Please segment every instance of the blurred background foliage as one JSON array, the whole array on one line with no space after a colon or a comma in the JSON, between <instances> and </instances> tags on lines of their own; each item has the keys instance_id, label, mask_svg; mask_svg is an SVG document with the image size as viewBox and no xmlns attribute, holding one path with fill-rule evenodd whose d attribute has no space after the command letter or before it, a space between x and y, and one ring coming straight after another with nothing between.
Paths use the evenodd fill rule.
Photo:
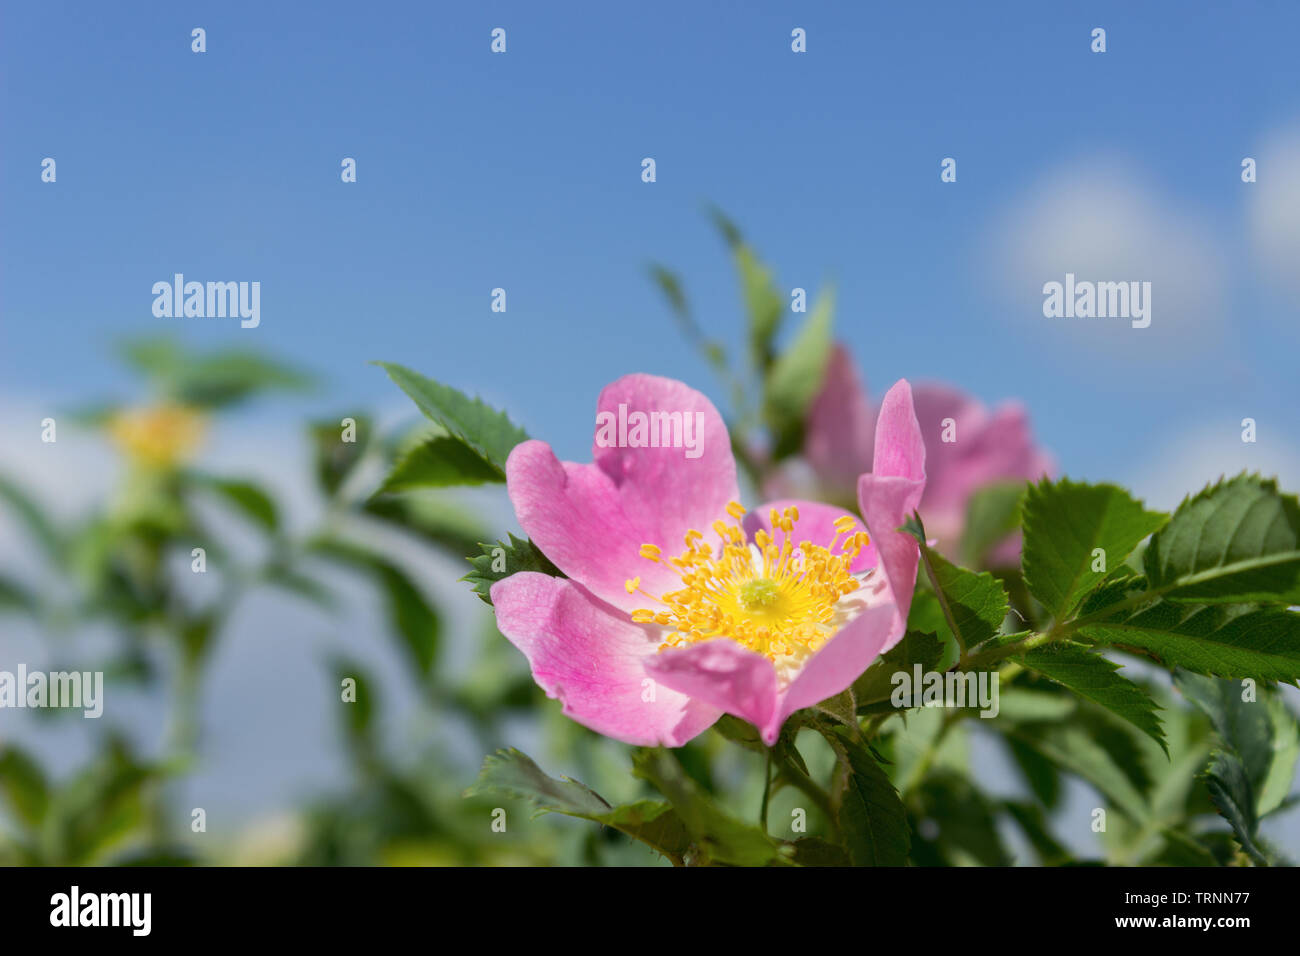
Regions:
<instances>
[{"instance_id":1,"label":"blurred background foliage","mask_svg":"<svg viewBox=\"0 0 1300 956\"><path fill-rule=\"evenodd\" d=\"M489 607L480 605L465 633L449 633L445 610L371 532L381 528L459 562L509 534L436 485L478 484L471 471L437 480L421 470L420 449L446 438L432 423L382 432L372 416L346 411L305 424L312 460L300 462L324 504L312 528L291 530L283 519L286 504L253 479L194 467L205 433L235 407L314 387L309 372L248 350L192 351L171 338L126 342L118 357L148 387L147 400L70 410L57 425L101 433L124 463L119 483L91 516L71 522L56 519L41 492L0 474L0 498L41 570L35 585L0 568L0 621L26 616L48 644L48 669L103 670L109 690L129 684L166 703L163 745L143 751L117 723L111 705L94 725L94 753L71 772L52 773L41 754L0 733L0 862L7 864L543 864L666 865L667 860L615 830L553 814L538 817L529 801L467 795L480 756L529 737L530 751L549 772L564 769L616 804L654 794L631 772L634 751L565 719L533 683L522 657L497 633ZM1130 660L1128 673L1161 703L1170 753L1115 715L1025 671L1004 679L998 719L972 719L972 710L881 711L873 743L903 801L912 833L911 859L916 865L1219 864L1287 861L1264 837L1245 849L1216 811L1205 770L1213 752L1234 754L1253 782L1249 827L1290 808L1298 746L1296 718L1276 688L1260 686L1263 708L1242 705L1237 683L1179 673L1176 679ZM201 715L208 668L240 602L253 589L276 589L332 613L340 573L364 583L383 604L388 634L434 733L417 747L407 748L378 732L391 692L360 655L322 652L321 666L330 674L339 748L350 770L347 786L305 796L284 825L270 832L199 831L177 785L208 757ZM833 342L834 297L827 288L795 317L769 270L730 219L713 214L735 262L750 337L736 350L712 338L691 311L683 280L663 265L650 270L681 330L719 374L739 463L753 488L801 449L804 416L822 379ZM750 820L765 816L770 834L789 839L792 822L806 812L806 836L827 835L829 819L786 777L765 794L768 765L744 724L727 718L657 766ZM983 567L992 545L1017 527L1021 483L994 483L971 498L961 552L971 567ZM783 741L814 780L828 776L836 756L824 738L805 727ZM92 626L111 633L111 651L100 660L69 660L64 638ZM908 628L945 635L936 599L922 574ZM1044 617L1015 569L992 567L1030 627ZM1002 754L1015 779L993 781L974 755L977 736ZM452 643L467 649L466 667L447 666ZM1093 806L1107 809L1105 833L1093 833ZM425 480L392 481L400 462ZM40 719L81 720L80 714L49 710ZM503 833L491 825L499 808L509 822ZM1071 786L1093 796L1070 803Z\"/></svg>"}]
</instances>

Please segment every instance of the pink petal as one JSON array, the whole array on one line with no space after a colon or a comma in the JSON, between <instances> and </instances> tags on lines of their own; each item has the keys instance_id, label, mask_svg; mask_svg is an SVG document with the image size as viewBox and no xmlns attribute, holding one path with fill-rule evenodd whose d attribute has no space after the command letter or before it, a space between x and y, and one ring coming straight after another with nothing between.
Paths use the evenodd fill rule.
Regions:
<instances>
[{"instance_id":1,"label":"pink petal","mask_svg":"<svg viewBox=\"0 0 1300 956\"><path fill-rule=\"evenodd\" d=\"M761 729L771 726L777 712L777 676L771 661L727 638L719 638L665 651L646 662L646 669L662 686L687 695L694 700L745 720ZM776 741L774 735L767 743Z\"/></svg>"},{"instance_id":2,"label":"pink petal","mask_svg":"<svg viewBox=\"0 0 1300 956\"><path fill-rule=\"evenodd\" d=\"M989 414L981 403L944 386L919 386L916 393L917 414L927 446L927 488L920 508L928 531L950 555L960 541L970 497L980 488L994 482L1011 479L1035 479L1054 470L1051 460L1034 445L1025 411L1017 403L1008 403ZM996 551L1003 559L1017 560L1019 552L1014 544ZM942 441L945 419L952 419L950 443Z\"/></svg>"},{"instance_id":3,"label":"pink petal","mask_svg":"<svg viewBox=\"0 0 1300 956\"><path fill-rule=\"evenodd\" d=\"M773 507L779 512L792 505L798 509L799 519L795 524L792 536L792 546L797 546L805 541L825 547L836 537L835 522L842 517L852 518L855 523L849 534L865 530L859 517L844 509L820 503L800 500L783 499L766 503L745 515L743 526L751 541L759 529L765 530L772 535L777 547L782 547L786 534L779 529L774 532L770 522L770 512ZM850 568L851 573L859 573L875 566L877 560L875 547L870 543L855 559Z\"/></svg>"},{"instance_id":4,"label":"pink petal","mask_svg":"<svg viewBox=\"0 0 1300 956\"><path fill-rule=\"evenodd\" d=\"M926 450L913 406L910 385L901 379L884 397L877 426L873 473L860 476L858 488L860 509L878 555L876 575L882 578L899 617L882 650L887 650L901 639L914 590L919 558L919 545L909 534L897 530L919 505L926 486Z\"/></svg>"},{"instance_id":5,"label":"pink petal","mask_svg":"<svg viewBox=\"0 0 1300 956\"><path fill-rule=\"evenodd\" d=\"M833 348L822 387L812 403L808 412L804 454L832 495L846 493L851 497L858 476L872 468L875 427L875 418L865 389L846 349L837 343Z\"/></svg>"},{"instance_id":6,"label":"pink petal","mask_svg":"<svg viewBox=\"0 0 1300 956\"><path fill-rule=\"evenodd\" d=\"M684 447L639 448L593 447L594 464L560 463L546 443L532 440L515 447L507 462L507 486L520 526L556 566L605 601L627 612L647 605L647 598L626 593L624 581L641 576L643 589L655 595L681 587L678 577L666 566L639 557L640 546L647 542L661 547L667 556L681 551L685 531L694 528L708 533L711 523L724 515L727 503L738 498L735 465L725 424L714 406L702 394L675 380L635 373L619 379L601 391L597 412L611 412L617 420L621 403L631 412L673 412L699 417L703 428L691 437L698 438L699 457L688 458Z\"/></svg>"},{"instance_id":7,"label":"pink petal","mask_svg":"<svg viewBox=\"0 0 1300 956\"><path fill-rule=\"evenodd\" d=\"M875 575L883 579L888 590L888 599L896 606L900 625L893 630L882 650L888 650L901 639L914 591L919 559L919 545L909 534L893 530L903 525L919 503L925 487L925 479L911 479L894 476L862 475L859 481L859 497L868 531L877 550L878 560Z\"/></svg>"},{"instance_id":8,"label":"pink petal","mask_svg":"<svg viewBox=\"0 0 1300 956\"><path fill-rule=\"evenodd\" d=\"M753 724L767 745L774 745L787 718L795 711L834 696L850 686L884 648L900 638L893 633L901 626L898 612L891 602L866 609L816 653L784 692L779 691L775 668L769 660L724 637L665 651L646 663L646 668L661 684Z\"/></svg>"},{"instance_id":9,"label":"pink petal","mask_svg":"<svg viewBox=\"0 0 1300 956\"><path fill-rule=\"evenodd\" d=\"M895 476L924 480L926 473L926 447L914 407L910 383L901 378L886 394L882 401L876 428L872 474L879 476Z\"/></svg>"},{"instance_id":10,"label":"pink petal","mask_svg":"<svg viewBox=\"0 0 1300 956\"><path fill-rule=\"evenodd\" d=\"M1007 403L994 410L985 427L977 435L968 452L973 462L969 464L968 481L976 486L1007 478L1019 478L1035 480L1051 469L1050 458L1042 453L1034 444L1026 410L1019 403Z\"/></svg>"},{"instance_id":11,"label":"pink petal","mask_svg":"<svg viewBox=\"0 0 1300 956\"><path fill-rule=\"evenodd\" d=\"M574 581L533 572L521 572L497 582L490 590L500 631L527 656L535 681L550 697L562 701L564 714L600 734L634 745L680 746L710 727L720 715L720 710L650 681L645 664L655 658L660 639L651 630L633 623L617 611L597 601ZM654 700L643 699L652 690Z\"/></svg>"},{"instance_id":12,"label":"pink petal","mask_svg":"<svg viewBox=\"0 0 1300 956\"><path fill-rule=\"evenodd\" d=\"M781 700L775 722L764 730L764 738L769 744L774 742L784 721L795 711L818 703L844 691L864 672L881 652L897 643L901 638L905 622L892 602L887 602L868 608L851 621L811 658L787 688Z\"/></svg>"},{"instance_id":13,"label":"pink petal","mask_svg":"<svg viewBox=\"0 0 1300 956\"><path fill-rule=\"evenodd\" d=\"M925 384L917 387L914 394L916 415L927 452L926 466L927 480L925 503L928 529L932 513L957 509L963 519L965 503L971 489L962 465L969 460L969 452L986 425L988 416L982 404L961 392L943 385ZM945 422L950 419L952 442L944 442Z\"/></svg>"}]
</instances>

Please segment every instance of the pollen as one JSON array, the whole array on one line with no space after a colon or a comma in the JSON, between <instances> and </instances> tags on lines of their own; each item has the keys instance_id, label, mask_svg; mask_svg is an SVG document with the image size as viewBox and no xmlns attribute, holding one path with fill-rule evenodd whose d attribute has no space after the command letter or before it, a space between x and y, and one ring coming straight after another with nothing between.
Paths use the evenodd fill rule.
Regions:
<instances>
[{"instance_id":1,"label":"pollen","mask_svg":"<svg viewBox=\"0 0 1300 956\"><path fill-rule=\"evenodd\" d=\"M631 612L633 622L659 624L667 630L660 651L724 636L772 660L781 669L799 665L832 638L845 619L843 600L861 586L861 576L850 572L853 562L870 541L850 515L836 520L833 539L820 543L804 540L796 546L794 532L799 516L795 506L769 512L771 528L782 533L779 547L769 531L759 530L750 544L740 526L719 520L711 525L719 544L710 548L702 532L690 529L684 537L684 551L664 562L680 577L681 587L656 597L640 589L640 577L627 580L628 593L641 593L657 606ZM648 543L640 548L642 557L658 562L661 549ZM738 523L746 512L740 504L731 502L725 512Z\"/></svg>"}]
</instances>

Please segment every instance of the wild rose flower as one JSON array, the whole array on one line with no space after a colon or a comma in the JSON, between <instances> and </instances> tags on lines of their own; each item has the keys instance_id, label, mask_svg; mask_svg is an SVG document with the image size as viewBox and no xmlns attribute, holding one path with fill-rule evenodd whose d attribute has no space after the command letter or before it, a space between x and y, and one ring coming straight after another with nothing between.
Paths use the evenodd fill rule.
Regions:
<instances>
[{"instance_id":1,"label":"wild rose flower","mask_svg":"<svg viewBox=\"0 0 1300 956\"><path fill-rule=\"evenodd\" d=\"M675 413L703 424L691 459L678 447L609 447L598 429L591 465L559 461L543 441L521 442L508 457L507 488L522 529L568 578L519 571L491 587L499 628L528 658L535 681L574 719L599 733L633 744L679 746L705 730L725 711L753 724L771 745L789 714L841 692L903 635L920 556L914 539L896 530L918 504L925 488L925 453L908 383L900 380L885 397L874 430L874 472L857 478L857 499L866 527L845 509L810 501L778 500L748 513L739 505L736 470L726 426L709 399L678 381L635 373L605 387L598 401L598 422L631 411Z\"/></svg>"},{"instance_id":2,"label":"wild rose flower","mask_svg":"<svg viewBox=\"0 0 1300 956\"><path fill-rule=\"evenodd\" d=\"M114 444L133 462L152 469L169 470L186 461L192 456L202 440L206 424L204 417L197 409L174 403L166 402L158 405L118 411L107 422L107 431Z\"/></svg>"},{"instance_id":3,"label":"wild rose flower","mask_svg":"<svg viewBox=\"0 0 1300 956\"><path fill-rule=\"evenodd\" d=\"M1005 479L1037 479L1054 471L1054 461L1034 443L1024 408L1011 402L989 412L980 401L944 385L918 385L914 391L915 410L925 444L927 483L919 509L928 534L940 549L952 554L961 537L970 496L982 486ZM868 395L845 348L837 344L833 350L824 384L809 410L803 454L804 468L785 468L763 486L768 494L813 494L822 499L840 502L852 501L858 475L872 470L876 424ZM995 551L995 560L1015 564L1019 554L1018 538ZM946 419L951 419L952 441L943 441Z\"/></svg>"}]
</instances>

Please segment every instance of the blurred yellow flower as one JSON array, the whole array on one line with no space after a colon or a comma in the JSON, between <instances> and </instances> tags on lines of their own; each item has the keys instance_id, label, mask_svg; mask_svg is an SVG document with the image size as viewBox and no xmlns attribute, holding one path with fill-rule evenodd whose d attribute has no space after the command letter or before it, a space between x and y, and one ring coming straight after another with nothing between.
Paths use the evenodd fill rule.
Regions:
<instances>
[{"instance_id":1,"label":"blurred yellow flower","mask_svg":"<svg viewBox=\"0 0 1300 956\"><path fill-rule=\"evenodd\" d=\"M201 442L206 428L206 418L196 409L178 404L165 403L156 405L116 412L108 422L107 430L117 447L134 462L155 468L168 469L189 458Z\"/></svg>"}]
</instances>

